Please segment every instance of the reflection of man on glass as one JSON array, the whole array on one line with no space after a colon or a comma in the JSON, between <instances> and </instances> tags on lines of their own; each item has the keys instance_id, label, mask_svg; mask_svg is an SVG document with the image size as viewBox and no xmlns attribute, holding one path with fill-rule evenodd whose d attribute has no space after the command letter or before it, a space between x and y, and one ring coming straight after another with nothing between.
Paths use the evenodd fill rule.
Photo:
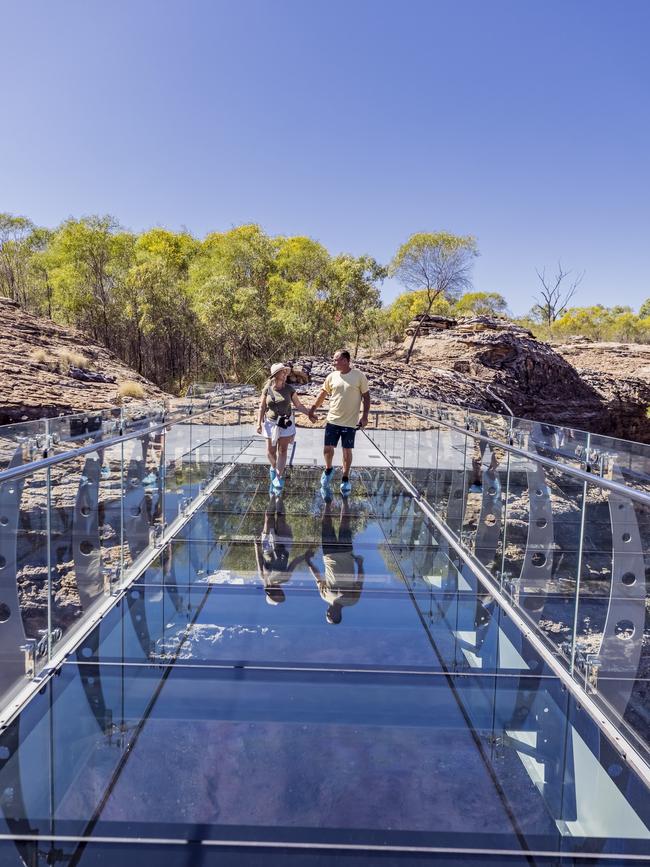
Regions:
<instances>
[{"instance_id":1,"label":"reflection of man on glass","mask_svg":"<svg viewBox=\"0 0 650 867\"><path fill-rule=\"evenodd\" d=\"M468 493L482 493L483 489L484 473L487 473L489 483L490 482L496 481L496 485L500 490L500 485L498 481L497 471L500 460L503 458L503 451L499 449L495 449L492 445L489 446L490 454L490 461L489 466L483 469L485 454L488 445L485 441L472 438L472 471ZM482 425L480 433L485 436L488 433Z\"/></svg>"},{"instance_id":2,"label":"reflection of man on glass","mask_svg":"<svg viewBox=\"0 0 650 867\"><path fill-rule=\"evenodd\" d=\"M352 529L350 523L350 514L348 498L344 497L342 501L338 538L333 525L333 515L330 496L326 501L325 508L322 519L322 545L325 574L323 578L313 561L311 552L307 552L305 558L311 573L316 581L320 595L327 604L326 619L329 624L341 623L343 607L356 604L359 600L362 591L364 578L363 557L354 554Z\"/></svg>"},{"instance_id":3,"label":"reflection of man on glass","mask_svg":"<svg viewBox=\"0 0 650 867\"><path fill-rule=\"evenodd\" d=\"M264 523L261 539L255 542L255 548L258 574L263 583L267 604L276 605L284 602L286 597L281 585L287 582L296 566L304 557L304 554L289 561L293 538L291 529L288 524L282 496L271 495L265 510Z\"/></svg>"}]
</instances>

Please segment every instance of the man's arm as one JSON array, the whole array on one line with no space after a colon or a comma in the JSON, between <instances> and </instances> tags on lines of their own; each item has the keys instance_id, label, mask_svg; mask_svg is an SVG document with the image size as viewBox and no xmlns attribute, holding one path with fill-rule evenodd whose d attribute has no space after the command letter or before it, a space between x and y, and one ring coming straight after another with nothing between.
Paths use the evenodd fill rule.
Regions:
<instances>
[{"instance_id":1,"label":"man's arm","mask_svg":"<svg viewBox=\"0 0 650 867\"><path fill-rule=\"evenodd\" d=\"M361 418L359 424L361 428L367 427L370 405L370 392L368 391L362 395L362 400L363 410Z\"/></svg>"}]
</instances>

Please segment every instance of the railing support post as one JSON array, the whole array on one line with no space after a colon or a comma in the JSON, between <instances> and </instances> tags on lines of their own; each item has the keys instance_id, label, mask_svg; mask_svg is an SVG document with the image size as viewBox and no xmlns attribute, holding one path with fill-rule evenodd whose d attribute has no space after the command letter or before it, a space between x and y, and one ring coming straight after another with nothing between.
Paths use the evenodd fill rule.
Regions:
<instances>
[{"instance_id":1,"label":"railing support post","mask_svg":"<svg viewBox=\"0 0 650 867\"><path fill-rule=\"evenodd\" d=\"M573 629L571 639L570 673L573 677L575 667L576 653L576 641L578 625L580 598L580 589L584 542L586 508L587 490L587 480L583 482L578 549L576 572L575 597L575 601L573 623ZM590 446L591 434L588 432L586 447L586 462L585 469L589 472L590 450Z\"/></svg>"}]
</instances>

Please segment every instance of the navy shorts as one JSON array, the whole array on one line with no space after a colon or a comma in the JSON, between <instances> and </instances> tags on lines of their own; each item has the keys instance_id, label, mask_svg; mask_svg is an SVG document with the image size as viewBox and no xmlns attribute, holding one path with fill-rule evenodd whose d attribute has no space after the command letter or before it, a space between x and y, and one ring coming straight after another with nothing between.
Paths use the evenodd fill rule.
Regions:
<instances>
[{"instance_id":1,"label":"navy shorts","mask_svg":"<svg viewBox=\"0 0 650 867\"><path fill-rule=\"evenodd\" d=\"M324 442L325 446L331 446L336 447L341 439L342 448L353 449L355 440L356 428L352 427L346 427L333 424L326 422Z\"/></svg>"}]
</instances>

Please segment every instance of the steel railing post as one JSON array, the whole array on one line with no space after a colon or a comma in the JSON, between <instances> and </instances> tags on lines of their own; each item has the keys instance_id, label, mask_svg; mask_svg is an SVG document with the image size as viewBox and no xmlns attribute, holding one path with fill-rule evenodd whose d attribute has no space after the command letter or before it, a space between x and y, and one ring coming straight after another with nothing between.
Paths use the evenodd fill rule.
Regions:
<instances>
[{"instance_id":1,"label":"steel railing post","mask_svg":"<svg viewBox=\"0 0 650 867\"><path fill-rule=\"evenodd\" d=\"M48 466L46 470L46 536L47 558L47 659L50 660L52 655L52 544L51 519L52 500L51 491L51 467ZM50 428L49 419L46 419L45 444L43 452L43 457L47 457L49 452L50 442Z\"/></svg>"},{"instance_id":2,"label":"steel railing post","mask_svg":"<svg viewBox=\"0 0 650 867\"><path fill-rule=\"evenodd\" d=\"M580 591L582 564L584 545L585 519L586 515L587 493L587 482L585 479L583 486L581 509L576 572L575 597L575 604L573 622L573 630L571 640L570 674L573 675L575 666L578 622L579 614ZM587 433L587 438L585 460L586 460L585 467L589 472L590 464L590 448L591 434Z\"/></svg>"},{"instance_id":3,"label":"steel railing post","mask_svg":"<svg viewBox=\"0 0 650 867\"><path fill-rule=\"evenodd\" d=\"M499 583L501 588L503 588L505 572L505 566L506 550L508 530L508 510L510 487L511 453L507 450L506 467L506 484L504 506L503 525L502 548L501 564L499 572ZM513 432L513 418L511 417L509 422L508 439L509 444L512 444Z\"/></svg>"}]
</instances>

